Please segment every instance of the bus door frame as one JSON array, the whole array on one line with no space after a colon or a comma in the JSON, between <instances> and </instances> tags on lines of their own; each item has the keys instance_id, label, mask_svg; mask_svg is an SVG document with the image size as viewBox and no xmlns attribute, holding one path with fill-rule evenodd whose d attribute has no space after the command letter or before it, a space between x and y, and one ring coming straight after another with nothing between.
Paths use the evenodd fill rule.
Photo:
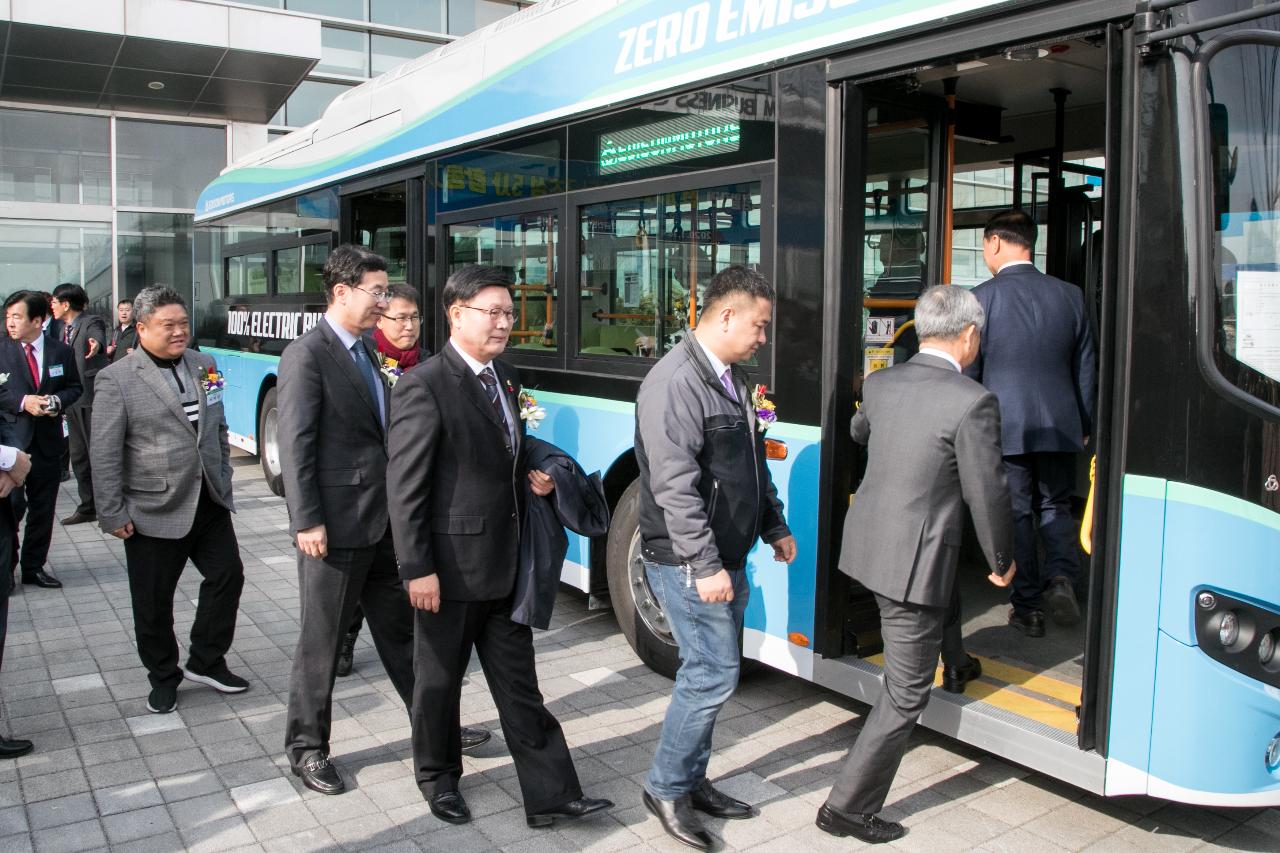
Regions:
<instances>
[{"instance_id":1,"label":"bus door frame","mask_svg":"<svg viewBox=\"0 0 1280 853\"><path fill-rule=\"evenodd\" d=\"M1001 19L967 23L833 58L828 65L826 242L828 259L824 290L822 445L815 652L826 658L841 657L843 619L833 619L832 602L844 582L837 568L843 522L859 461L845 436L854 407L854 382L862 367L851 358L850 329L861 338L862 289L846 283L861 281L863 168L850 169L847 156L862 133L850 117L861 117L864 105L857 83L886 78L949 56L1000 48L1010 44L1083 29L1104 29L1108 49L1105 154L1108 174L1104 184L1103 297L1098 346L1099 380L1093 447L1098 456L1095 492L1095 519L1089 585L1080 724L1077 731L1078 747L1106 755L1115 631L1114 620L1119 541L1120 503L1108 498L1121 494L1127 431L1128 375L1116 366L1126 360L1116 332L1129 327L1132 316L1132 274L1136 201L1134 194L1136 120L1134 74L1137 55L1131 22L1136 9L1132 0L1081 0L1039 6Z\"/></svg>"}]
</instances>

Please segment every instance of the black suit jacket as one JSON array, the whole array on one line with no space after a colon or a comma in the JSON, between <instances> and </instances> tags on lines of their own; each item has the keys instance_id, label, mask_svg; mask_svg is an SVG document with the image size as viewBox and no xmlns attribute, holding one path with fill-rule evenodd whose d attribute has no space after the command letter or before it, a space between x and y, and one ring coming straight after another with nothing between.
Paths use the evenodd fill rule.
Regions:
<instances>
[{"instance_id":1,"label":"black suit jacket","mask_svg":"<svg viewBox=\"0 0 1280 853\"><path fill-rule=\"evenodd\" d=\"M1021 264L1006 268L973 290L986 314L979 357L965 372L993 392L999 399L1003 453L1010 456L1036 452L1077 452L1083 449L1083 437L1091 433L1096 389L1096 354L1093 335L1080 288L1038 271L1032 264Z\"/></svg>"},{"instance_id":2,"label":"black suit jacket","mask_svg":"<svg viewBox=\"0 0 1280 853\"><path fill-rule=\"evenodd\" d=\"M127 356L129 350L138 348L137 330L135 325L131 324L122 330L118 325L113 332L112 337L116 347L110 356L111 364Z\"/></svg>"},{"instance_id":3,"label":"black suit jacket","mask_svg":"<svg viewBox=\"0 0 1280 853\"><path fill-rule=\"evenodd\" d=\"M0 443L7 444L46 458L61 458L66 444L61 417L33 416L22 410L22 397L33 394L57 396L64 411L81 399L82 388L74 354L70 347L50 337L45 336L41 383L34 388L24 348L21 344L6 336L0 342L0 375L8 374L6 380L0 383Z\"/></svg>"},{"instance_id":4,"label":"black suit jacket","mask_svg":"<svg viewBox=\"0 0 1280 853\"><path fill-rule=\"evenodd\" d=\"M469 601L501 600L512 593L516 574L521 519L525 502L522 480L526 475L524 424L518 417L519 375L514 368L498 359L493 361L501 392L517 425L515 449L509 449L508 429L491 406L481 381L449 343L438 354L404 374L396 384L391 403L388 484L392 532L401 576L405 581L437 573L443 599Z\"/></svg>"},{"instance_id":5,"label":"black suit jacket","mask_svg":"<svg viewBox=\"0 0 1280 853\"><path fill-rule=\"evenodd\" d=\"M107 329L104 319L97 315L83 313L77 318L71 333L70 344L75 354L77 366L81 380L83 392L76 406L86 408L92 406L94 395L94 380L98 372L110 363L106 355ZM98 340L98 346L94 357L87 356L90 339Z\"/></svg>"},{"instance_id":6,"label":"black suit jacket","mask_svg":"<svg viewBox=\"0 0 1280 853\"><path fill-rule=\"evenodd\" d=\"M311 330L287 346L281 356L277 385L282 473L292 533L324 523L330 549L365 547L377 544L387 532L387 453L384 432L374 400L351 355L324 319ZM361 338L372 364L379 365L378 355L369 340ZM384 389L384 401L390 398L389 389Z\"/></svg>"}]
</instances>

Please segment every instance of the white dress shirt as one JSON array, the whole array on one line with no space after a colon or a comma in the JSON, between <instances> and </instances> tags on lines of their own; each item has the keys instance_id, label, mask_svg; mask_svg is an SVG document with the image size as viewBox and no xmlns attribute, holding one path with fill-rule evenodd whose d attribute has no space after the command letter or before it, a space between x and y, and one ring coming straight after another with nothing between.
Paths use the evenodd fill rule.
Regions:
<instances>
[{"instance_id":1,"label":"white dress shirt","mask_svg":"<svg viewBox=\"0 0 1280 853\"><path fill-rule=\"evenodd\" d=\"M43 332L31 342L33 355L37 366L37 371L40 377L43 377L44 369L43 361L44 357L45 336ZM23 358L22 362L25 369L27 364L26 357L26 343L19 341L19 345L22 349ZM39 396L38 382L36 382L36 395L25 395L20 403L20 407L25 407L25 400L27 396Z\"/></svg>"},{"instance_id":2,"label":"white dress shirt","mask_svg":"<svg viewBox=\"0 0 1280 853\"><path fill-rule=\"evenodd\" d=\"M16 462L18 449L11 446L0 445L0 470L7 471L11 470Z\"/></svg>"},{"instance_id":3,"label":"white dress shirt","mask_svg":"<svg viewBox=\"0 0 1280 853\"><path fill-rule=\"evenodd\" d=\"M716 377L720 380L722 387L724 384L724 376L727 371L730 371L730 366L721 361L694 333L693 338L698 344L706 356ZM740 395L737 387L733 380L732 375L730 372L730 384L734 387L733 396L737 399Z\"/></svg>"},{"instance_id":4,"label":"white dress shirt","mask_svg":"<svg viewBox=\"0 0 1280 853\"><path fill-rule=\"evenodd\" d=\"M1034 262L1031 260L1023 259L1006 262L998 268L997 273L998 274L1008 268L1019 265L1030 265L1034 267Z\"/></svg>"},{"instance_id":5,"label":"white dress shirt","mask_svg":"<svg viewBox=\"0 0 1280 853\"><path fill-rule=\"evenodd\" d=\"M482 363L464 351L450 338L449 343L474 373L477 377L486 369L492 369L495 378L498 382L498 398L501 403L501 407L505 417L505 421L512 449L516 448L517 436L514 415L512 411L506 394L502 393L501 379L498 375L496 368L492 368L492 361Z\"/></svg>"},{"instance_id":6,"label":"white dress shirt","mask_svg":"<svg viewBox=\"0 0 1280 853\"><path fill-rule=\"evenodd\" d=\"M952 365L957 372L963 372L962 367L955 358L945 351L931 347L921 347L918 351L919 354L925 354L940 358L945 360Z\"/></svg>"}]
</instances>

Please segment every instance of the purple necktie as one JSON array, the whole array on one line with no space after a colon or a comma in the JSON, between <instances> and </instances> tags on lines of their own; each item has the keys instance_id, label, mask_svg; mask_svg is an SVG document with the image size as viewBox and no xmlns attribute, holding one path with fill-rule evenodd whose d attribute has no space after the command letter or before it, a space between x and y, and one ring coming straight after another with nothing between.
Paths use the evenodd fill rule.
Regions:
<instances>
[{"instance_id":1,"label":"purple necktie","mask_svg":"<svg viewBox=\"0 0 1280 853\"><path fill-rule=\"evenodd\" d=\"M732 381L730 368L726 368L720 378L723 386L731 398L737 403L738 399Z\"/></svg>"}]
</instances>

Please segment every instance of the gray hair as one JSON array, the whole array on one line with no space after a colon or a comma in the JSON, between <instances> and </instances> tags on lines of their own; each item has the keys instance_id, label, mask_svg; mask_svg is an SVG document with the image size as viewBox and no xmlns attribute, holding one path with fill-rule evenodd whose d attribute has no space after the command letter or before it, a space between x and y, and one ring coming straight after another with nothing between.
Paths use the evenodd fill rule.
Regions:
<instances>
[{"instance_id":1,"label":"gray hair","mask_svg":"<svg viewBox=\"0 0 1280 853\"><path fill-rule=\"evenodd\" d=\"M985 313L977 298L966 288L954 285L936 285L925 290L918 299L915 311L915 327L919 339L953 340L959 337L969 325L974 325L980 333L985 324Z\"/></svg>"},{"instance_id":2,"label":"gray hair","mask_svg":"<svg viewBox=\"0 0 1280 853\"><path fill-rule=\"evenodd\" d=\"M185 301L174 289L166 285L157 284L142 289L133 300L135 322L145 323L158 308L168 305L179 305L186 309Z\"/></svg>"}]
</instances>

